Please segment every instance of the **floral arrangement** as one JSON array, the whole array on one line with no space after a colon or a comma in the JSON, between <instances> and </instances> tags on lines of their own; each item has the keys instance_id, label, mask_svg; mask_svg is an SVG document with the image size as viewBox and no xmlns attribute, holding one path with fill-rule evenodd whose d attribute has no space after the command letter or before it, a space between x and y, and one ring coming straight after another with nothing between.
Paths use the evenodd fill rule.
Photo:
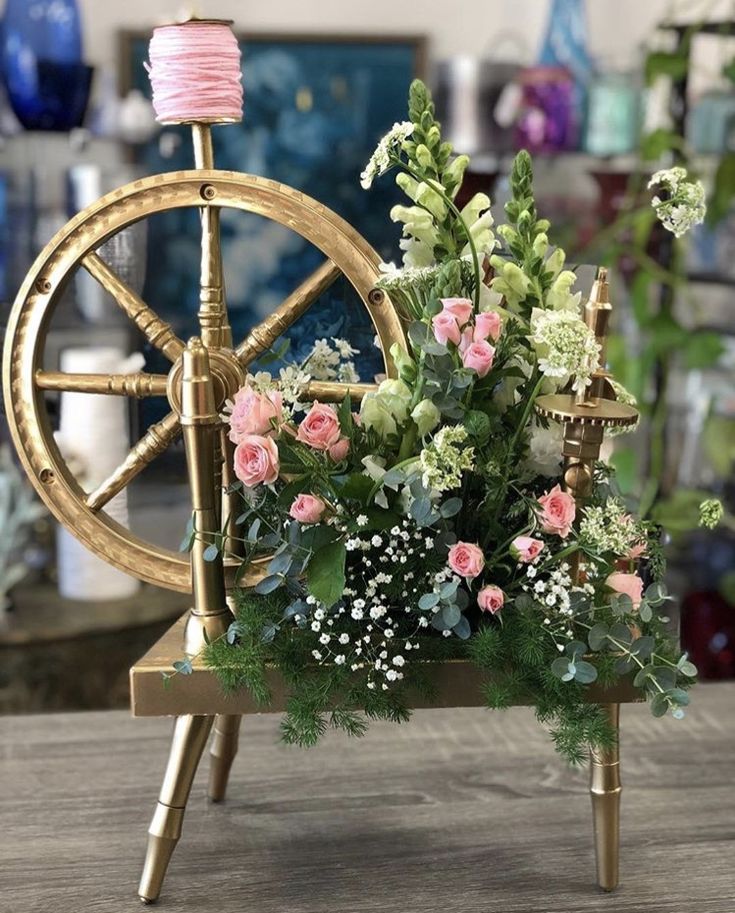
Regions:
<instances>
[{"instance_id":1,"label":"floral arrangement","mask_svg":"<svg viewBox=\"0 0 735 913\"><path fill-rule=\"evenodd\" d=\"M538 216L533 196L531 159L522 151L514 160L506 223L495 227L488 197L480 192L460 209L456 202L469 160L442 140L429 91L417 80L410 89L408 122L397 124L381 142L362 175L363 188L392 169L410 204L393 207L391 219L402 224L403 266L386 266L380 282L403 318L411 345L390 350L397 377L384 380L354 408L349 396L339 405L300 402L308 378L355 380L354 351L346 340L320 340L305 363L282 368L279 378L259 372L238 393L227 411L242 509L238 519L243 570L259 559L268 565L257 587L239 592L237 616L225 636L205 647L205 659L227 688L247 687L263 706L269 702L266 669L280 668L291 692L281 732L286 741L310 746L330 725L358 736L372 719L407 720L412 694L429 688L431 662L465 657L483 670L486 705L497 709L529 696L561 753L575 763L616 738L597 705L585 699L589 686L631 676L656 715L682 716L697 671L667 632L660 529L633 516L616 492L613 470L598 463L591 496L581 508L561 486L561 429L538 417L533 406L540 393L584 389L598 363L599 346L582 318L574 271L565 268L565 251L549 246L549 222ZM684 216L672 209L665 218L680 227ZM228 547L219 535L210 550ZM672 190L682 196L683 177Z\"/></svg>"}]
</instances>

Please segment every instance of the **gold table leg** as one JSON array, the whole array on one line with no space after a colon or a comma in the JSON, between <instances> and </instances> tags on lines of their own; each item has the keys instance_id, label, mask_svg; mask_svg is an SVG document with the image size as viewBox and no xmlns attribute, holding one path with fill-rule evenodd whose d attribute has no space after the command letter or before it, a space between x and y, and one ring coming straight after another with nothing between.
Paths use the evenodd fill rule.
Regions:
<instances>
[{"instance_id":1,"label":"gold table leg","mask_svg":"<svg viewBox=\"0 0 735 913\"><path fill-rule=\"evenodd\" d=\"M592 803L597 874L598 884L603 891L612 891L618 886L619 870L619 819L620 799L622 790L619 768L619 743L607 751L592 751L590 758L590 790ZM615 703L601 705L619 737L619 717L620 705Z\"/></svg>"},{"instance_id":2,"label":"gold table leg","mask_svg":"<svg viewBox=\"0 0 735 913\"><path fill-rule=\"evenodd\" d=\"M220 715L215 716L214 733L210 750L210 769L208 795L211 801L219 802L224 800L231 768L238 749L238 740L241 721L241 715Z\"/></svg>"},{"instance_id":3,"label":"gold table leg","mask_svg":"<svg viewBox=\"0 0 735 913\"><path fill-rule=\"evenodd\" d=\"M149 904L157 900L172 854L181 835L183 818L193 779L213 724L213 717L186 715L176 719L169 757L157 806L150 826L146 856L138 892L142 903Z\"/></svg>"}]
</instances>

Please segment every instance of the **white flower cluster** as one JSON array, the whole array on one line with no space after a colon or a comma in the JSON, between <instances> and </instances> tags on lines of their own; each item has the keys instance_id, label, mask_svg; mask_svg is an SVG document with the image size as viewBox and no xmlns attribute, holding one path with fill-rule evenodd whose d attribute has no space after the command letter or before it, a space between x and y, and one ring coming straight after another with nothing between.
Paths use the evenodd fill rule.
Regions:
<instances>
[{"instance_id":1,"label":"white flower cluster","mask_svg":"<svg viewBox=\"0 0 735 913\"><path fill-rule=\"evenodd\" d=\"M425 560L434 549L434 539L417 530L410 520L404 519L402 523L383 533L348 534L345 544L348 553L359 552L360 558L356 561L348 558L343 602L330 612L310 596L305 600L314 607L310 617L311 630L319 635L320 647L314 650L312 656L320 663L331 662L349 667L351 671L368 670L368 688L387 690L391 684L403 680L404 653L419 650L419 643L414 639L419 628L428 626L429 622L424 616L419 616L406 634L406 624L401 624L398 613L411 614L410 604L425 587L423 581L416 580L416 573L405 566L412 562ZM367 525L367 516L357 516L357 527ZM338 520L335 525L340 531L345 532L345 522ZM397 600L404 609L396 607Z\"/></svg>"},{"instance_id":2,"label":"white flower cluster","mask_svg":"<svg viewBox=\"0 0 735 913\"><path fill-rule=\"evenodd\" d=\"M705 191L701 181L690 181L685 168L678 166L669 169L657 171L648 183L648 188L660 187L669 195L665 201L657 195L652 198L651 204L663 226L677 237L681 237L696 225L702 223L706 214Z\"/></svg>"},{"instance_id":3,"label":"white flower cluster","mask_svg":"<svg viewBox=\"0 0 735 913\"><path fill-rule=\"evenodd\" d=\"M414 125L408 121L395 123L388 133L381 139L377 147L360 176L361 187L369 190L375 177L384 174L391 166L391 155L397 155L402 144L413 133Z\"/></svg>"},{"instance_id":4,"label":"white flower cluster","mask_svg":"<svg viewBox=\"0 0 735 913\"><path fill-rule=\"evenodd\" d=\"M568 310L550 310L534 309L531 318L531 332L530 339L534 346L538 359L538 366L545 377L552 380L557 388L564 387L569 380L573 378L573 389L579 393L590 381L591 373L596 369L600 354L600 348L592 331L576 314Z\"/></svg>"},{"instance_id":5,"label":"white flower cluster","mask_svg":"<svg viewBox=\"0 0 735 913\"><path fill-rule=\"evenodd\" d=\"M456 426L444 426L434 437L431 443L420 452L420 465L422 473L422 481L425 488L443 492L460 486L463 472L474 467L474 447L465 445L468 435L466 428L460 424Z\"/></svg>"},{"instance_id":6,"label":"white flower cluster","mask_svg":"<svg viewBox=\"0 0 735 913\"><path fill-rule=\"evenodd\" d=\"M544 614L544 627L555 641L573 639L573 621L574 611L571 605L571 595L573 591L593 593L595 588L588 584L580 588L573 585L569 566L565 561L552 570L539 575L539 558L526 567L526 579L520 587L533 598Z\"/></svg>"},{"instance_id":7,"label":"white flower cluster","mask_svg":"<svg viewBox=\"0 0 735 913\"><path fill-rule=\"evenodd\" d=\"M347 340L339 338L332 338L331 343L325 338L316 341L310 353L304 363L303 367L310 377L319 381L331 381L336 380L346 383L354 383L360 381L352 357L359 353Z\"/></svg>"},{"instance_id":8,"label":"white flower cluster","mask_svg":"<svg viewBox=\"0 0 735 913\"><path fill-rule=\"evenodd\" d=\"M623 503L616 499L609 499L603 506L585 506L579 528L579 537L580 543L591 550L600 554L611 553L619 557L627 556L637 546L645 542L645 533L637 522L627 511Z\"/></svg>"}]
</instances>

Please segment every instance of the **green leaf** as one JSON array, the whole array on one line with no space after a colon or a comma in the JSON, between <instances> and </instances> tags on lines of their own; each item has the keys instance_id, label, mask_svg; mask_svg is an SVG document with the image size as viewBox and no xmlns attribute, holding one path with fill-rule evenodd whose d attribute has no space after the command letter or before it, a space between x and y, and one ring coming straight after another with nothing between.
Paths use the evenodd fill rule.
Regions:
<instances>
[{"instance_id":1,"label":"green leaf","mask_svg":"<svg viewBox=\"0 0 735 913\"><path fill-rule=\"evenodd\" d=\"M451 599L455 596L460 582L454 579L453 581L449 581L442 584L439 590L439 595L442 600L447 601Z\"/></svg>"},{"instance_id":2,"label":"green leaf","mask_svg":"<svg viewBox=\"0 0 735 913\"><path fill-rule=\"evenodd\" d=\"M319 549L310 559L307 569L307 587L312 596L328 607L333 606L342 596L345 584L345 567L346 553L344 542L340 540L326 545Z\"/></svg>"},{"instance_id":3,"label":"green leaf","mask_svg":"<svg viewBox=\"0 0 735 913\"><path fill-rule=\"evenodd\" d=\"M666 76L675 81L683 79L687 74L689 66L688 54L684 49L680 49L675 52L656 51L649 53L645 61L645 75L646 81L649 85L659 76Z\"/></svg>"},{"instance_id":4,"label":"green leaf","mask_svg":"<svg viewBox=\"0 0 735 913\"><path fill-rule=\"evenodd\" d=\"M683 348L686 368L690 370L695 370L714 367L726 349L720 334L710 331L700 331L691 334Z\"/></svg>"},{"instance_id":5,"label":"green leaf","mask_svg":"<svg viewBox=\"0 0 735 913\"><path fill-rule=\"evenodd\" d=\"M563 657L558 657L552 662L551 669L552 673L557 677L564 680L569 671L569 661Z\"/></svg>"},{"instance_id":6,"label":"green leaf","mask_svg":"<svg viewBox=\"0 0 735 913\"><path fill-rule=\"evenodd\" d=\"M442 618L445 624L448 628L452 628L459 623L461 616L462 618L461 612L458 606L454 604L449 604L444 606L441 612Z\"/></svg>"},{"instance_id":7,"label":"green leaf","mask_svg":"<svg viewBox=\"0 0 735 913\"><path fill-rule=\"evenodd\" d=\"M649 658L653 652L656 644L655 639L651 636L646 635L637 638L631 645L631 651L638 659L645 660Z\"/></svg>"},{"instance_id":8,"label":"green leaf","mask_svg":"<svg viewBox=\"0 0 735 913\"><path fill-rule=\"evenodd\" d=\"M640 153L642 158L647 161L657 160L665 153L672 149L681 148L681 138L673 131L663 128L659 128L643 136L640 145Z\"/></svg>"},{"instance_id":9,"label":"green leaf","mask_svg":"<svg viewBox=\"0 0 735 913\"><path fill-rule=\"evenodd\" d=\"M639 607L639 616L642 622L647 623L651 621L653 616L653 610L651 606L647 601L643 600Z\"/></svg>"},{"instance_id":10,"label":"green leaf","mask_svg":"<svg viewBox=\"0 0 735 913\"><path fill-rule=\"evenodd\" d=\"M711 227L717 225L729 212L731 203L735 194L735 152L726 152L720 159L715 176L713 190L707 204L706 222Z\"/></svg>"},{"instance_id":11,"label":"green leaf","mask_svg":"<svg viewBox=\"0 0 735 913\"><path fill-rule=\"evenodd\" d=\"M448 519L458 514L462 507L462 499L455 497L443 502L440 507L440 514L443 519Z\"/></svg>"},{"instance_id":12,"label":"green leaf","mask_svg":"<svg viewBox=\"0 0 735 913\"><path fill-rule=\"evenodd\" d=\"M697 668L692 662L688 661L681 662L678 667L680 672L686 677L693 678L697 676L698 672Z\"/></svg>"},{"instance_id":13,"label":"green leaf","mask_svg":"<svg viewBox=\"0 0 735 913\"><path fill-rule=\"evenodd\" d=\"M418 602L418 608L424 611L429 610L438 604L440 600L440 594L437 592L432 592L430 593L426 593L421 596Z\"/></svg>"},{"instance_id":14,"label":"green leaf","mask_svg":"<svg viewBox=\"0 0 735 913\"><path fill-rule=\"evenodd\" d=\"M184 675L188 675L192 674L193 670L192 661L188 658L185 659L174 661L173 666L177 673Z\"/></svg>"},{"instance_id":15,"label":"green leaf","mask_svg":"<svg viewBox=\"0 0 735 913\"><path fill-rule=\"evenodd\" d=\"M659 692L652 697L650 705L651 712L654 717L663 717L667 712L669 708L669 704L666 695Z\"/></svg>"},{"instance_id":16,"label":"green leaf","mask_svg":"<svg viewBox=\"0 0 735 913\"><path fill-rule=\"evenodd\" d=\"M194 525L194 516L192 515L187 522L184 536L179 547L179 551L189 551L194 543L196 536Z\"/></svg>"},{"instance_id":17,"label":"green leaf","mask_svg":"<svg viewBox=\"0 0 735 913\"><path fill-rule=\"evenodd\" d=\"M461 639L465 640L469 639L471 632L471 628L468 619L463 615L457 623L452 629L453 633Z\"/></svg>"},{"instance_id":18,"label":"green leaf","mask_svg":"<svg viewBox=\"0 0 735 913\"><path fill-rule=\"evenodd\" d=\"M628 626L621 623L615 623L610 627L611 649L619 649L618 644L622 644L625 648L629 647L632 641L632 635Z\"/></svg>"},{"instance_id":19,"label":"green leaf","mask_svg":"<svg viewBox=\"0 0 735 913\"><path fill-rule=\"evenodd\" d=\"M218 557L219 553L219 549L217 545L213 543L208 546L204 551L202 555L203 559L208 562L212 562Z\"/></svg>"},{"instance_id":20,"label":"green leaf","mask_svg":"<svg viewBox=\"0 0 735 913\"><path fill-rule=\"evenodd\" d=\"M363 504L367 504L367 498L374 484L372 479L368 476L362 473L351 473L346 478L344 482L339 489L341 497L348 499L353 499Z\"/></svg>"},{"instance_id":21,"label":"green leaf","mask_svg":"<svg viewBox=\"0 0 735 913\"><path fill-rule=\"evenodd\" d=\"M351 396L346 396L339 405L337 412L341 431L344 436L350 437L352 433L353 424Z\"/></svg>"},{"instance_id":22,"label":"green leaf","mask_svg":"<svg viewBox=\"0 0 735 913\"><path fill-rule=\"evenodd\" d=\"M597 670L595 666L588 662L583 660L578 660L576 663L575 680L583 684L588 684L594 682L597 678Z\"/></svg>"},{"instance_id":23,"label":"green leaf","mask_svg":"<svg viewBox=\"0 0 735 913\"><path fill-rule=\"evenodd\" d=\"M608 625L602 622L600 622L591 628L588 635L588 641L590 648L594 651L600 651L607 645L607 635L609 631Z\"/></svg>"},{"instance_id":24,"label":"green leaf","mask_svg":"<svg viewBox=\"0 0 735 913\"><path fill-rule=\"evenodd\" d=\"M272 592L282 584L284 578L280 575L276 574L267 576L258 582L254 588L255 593L262 595L266 595Z\"/></svg>"}]
</instances>

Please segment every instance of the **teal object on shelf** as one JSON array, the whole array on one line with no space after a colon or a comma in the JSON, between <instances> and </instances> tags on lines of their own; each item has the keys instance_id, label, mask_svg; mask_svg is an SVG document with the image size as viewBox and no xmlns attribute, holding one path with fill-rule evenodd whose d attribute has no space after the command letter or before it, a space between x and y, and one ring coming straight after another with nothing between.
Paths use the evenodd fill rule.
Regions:
<instances>
[{"instance_id":1,"label":"teal object on shelf","mask_svg":"<svg viewBox=\"0 0 735 913\"><path fill-rule=\"evenodd\" d=\"M634 151L637 146L640 124L640 91L634 73L608 73L596 77L591 83L588 90L588 105L584 144L585 151L593 155L602 156L622 155Z\"/></svg>"},{"instance_id":2,"label":"teal object on shelf","mask_svg":"<svg viewBox=\"0 0 735 913\"><path fill-rule=\"evenodd\" d=\"M10 103L18 119L26 129L66 130L79 125L83 118L88 100L92 70L83 64L81 22L77 0L7 0L2 31L2 70Z\"/></svg>"}]
</instances>

